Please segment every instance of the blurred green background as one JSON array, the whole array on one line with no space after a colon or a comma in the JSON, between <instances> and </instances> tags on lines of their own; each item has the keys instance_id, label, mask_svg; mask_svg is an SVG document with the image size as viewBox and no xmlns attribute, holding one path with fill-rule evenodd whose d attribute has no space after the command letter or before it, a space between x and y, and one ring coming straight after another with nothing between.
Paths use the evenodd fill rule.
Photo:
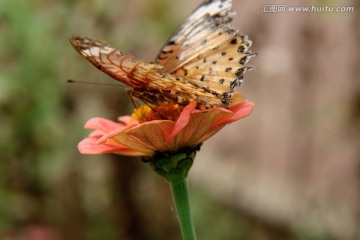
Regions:
<instances>
[{"instance_id":1,"label":"blurred green background","mask_svg":"<svg viewBox=\"0 0 360 240\"><path fill-rule=\"evenodd\" d=\"M66 83L68 79L91 82L116 83L112 79L88 64L69 44L69 38L74 35L86 36L105 41L138 59L153 60L162 45L181 22L201 1L149 0L75 0L36 0L32 1L12 0L0 0L0 239L12 240L23 239L37 240L80 239L172 240L181 239L167 183L151 171L140 159L109 155L103 156L79 155L76 144L89 133L82 127L87 119L97 116L112 119L132 112L131 102L123 87L115 87ZM359 57L360 29L359 4L355 1L336 1L340 5L354 6L356 11L349 13L266 13L260 11L265 4L289 4L288 1L235 1L234 8L238 14L234 24L254 41L253 52L258 52L259 57L251 63L259 68L246 76L249 81L239 90L258 105L253 115L227 128L205 144L190 175L191 198L198 239L215 240L253 239L257 240L280 239L312 240L333 239L360 239L358 226L360 222L360 158L359 147L360 112ZM299 1L297 5L330 4L330 1Z\"/></svg>"}]
</instances>

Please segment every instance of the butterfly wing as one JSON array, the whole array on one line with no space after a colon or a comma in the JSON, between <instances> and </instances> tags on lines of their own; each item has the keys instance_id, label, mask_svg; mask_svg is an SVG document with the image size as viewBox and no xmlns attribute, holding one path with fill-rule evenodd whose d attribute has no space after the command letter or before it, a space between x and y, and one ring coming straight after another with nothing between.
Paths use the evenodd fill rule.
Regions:
<instances>
[{"instance_id":1,"label":"butterfly wing","mask_svg":"<svg viewBox=\"0 0 360 240\"><path fill-rule=\"evenodd\" d=\"M125 54L103 42L87 38L77 37L70 38L70 42L75 49L77 51L90 62L94 65L99 69L119 81L131 87L140 83L134 82L133 78L129 78L129 76L136 67L143 62L134 60L132 56L128 54Z\"/></svg>"},{"instance_id":2,"label":"butterfly wing","mask_svg":"<svg viewBox=\"0 0 360 240\"><path fill-rule=\"evenodd\" d=\"M158 55L155 61L156 62L164 66L165 71L171 72L187 63L199 54L213 47L217 46L219 41L225 41L235 35L237 33L231 28L230 23L233 19L234 13L231 9L231 0L212 0L204 3L197 8L183 23L169 39ZM229 34L221 35L228 31Z\"/></svg>"},{"instance_id":3,"label":"butterfly wing","mask_svg":"<svg viewBox=\"0 0 360 240\"><path fill-rule=\"evenodd\" d=\"M213 94L221 97L228 96L223 99L224 104L228 105L234 88L242 83L243 79L243 75L250 67L245 66L249 59L255 55L250 53L249 48L252 42L245 36L238 34L231 24L235 14L232 10L232 0L212 0L204 3L197 8L184 22L179 28L170 38L157 57L155 62L163 65L163 71L169 72L175 75L183 77L188 81L203 89L210 89Z\"/></svg>"},{"instance_id":4,"label":"butterfly wing","mask_svg":"<svg viewBox=\"0 0 360 240\"><path fill-rule=\"evenodd\" d=\"M219 93L228 91L232 92L234 88L242 83L244 74L244 73L252 68L245 66L251 57L256 56L248 52L251 42L245 37L238 35L236 35L216 47L209 50L204 53L199 55L183 66L175 70L174 74L185 78L197 85L201 87L206 87L218 91Z\"/></svg>"},{"instance_id":5,"label":"butterfly wing","mask_svg":"<svg viewBox=\"0 0 360 240\"><path fill-rule=\"evenodd\" d=\"M172 74L159 71L163 66L156 64L151 64L135 60L131 55L125 54L103 42L87 38L77 37L73 37L70 41L74 48L84 57L99 69L119 81L131 87L132 96L142 100L149 104L159 104L163 102L173 102L182 105L186 105L191 101L196 101L198 109L209 108L216 106L221 106L221 100L207 91L198 88L181 77L176 76Z\"/></svg>"}]
</instances>

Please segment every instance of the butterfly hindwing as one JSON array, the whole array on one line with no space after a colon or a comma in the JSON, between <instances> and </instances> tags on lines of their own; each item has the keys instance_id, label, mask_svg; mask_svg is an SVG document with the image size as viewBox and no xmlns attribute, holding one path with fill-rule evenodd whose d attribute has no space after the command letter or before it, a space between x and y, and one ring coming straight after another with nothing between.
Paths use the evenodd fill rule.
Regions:
<instances>
[{"instance_id":1,"label":"butterfly hindwing","mask_svg":"<svg viewBox=\"0 0 360 240\"><path fill-rule=\"evenodd\" d=\"M256 55L249 53L248 49L252 43L247 38L239 35L236 35L214 48L213 48L198 56L188 63L175 71L174 74L182 77L202 88L209 88L220 94L224 92L232 92L236 86L239 86L242 82L244 73L252 68L245 66L251 57Z\"/></svg>"}]
</instances>

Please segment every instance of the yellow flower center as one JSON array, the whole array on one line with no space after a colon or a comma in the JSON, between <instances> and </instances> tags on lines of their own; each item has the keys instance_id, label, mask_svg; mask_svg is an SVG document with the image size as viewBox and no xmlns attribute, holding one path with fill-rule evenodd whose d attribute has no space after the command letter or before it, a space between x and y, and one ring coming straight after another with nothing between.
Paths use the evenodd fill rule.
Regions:
<instances>
[{"instance_id":1,"label":"yellow flower center","mask_svg":"<svg viewBox=\"0 0 360 240\"><path fill-rule=\"evenodd\" d=\"M141 123L148 121L155 120L170 120L175 121L179 118L180 114L183 109L183 107L177 104L167 103L165 103L158 106L150 107L146 105L144 105L134 110L133 114L132 115L132 119L137 120Z\"/></svg>"}]
</instances>

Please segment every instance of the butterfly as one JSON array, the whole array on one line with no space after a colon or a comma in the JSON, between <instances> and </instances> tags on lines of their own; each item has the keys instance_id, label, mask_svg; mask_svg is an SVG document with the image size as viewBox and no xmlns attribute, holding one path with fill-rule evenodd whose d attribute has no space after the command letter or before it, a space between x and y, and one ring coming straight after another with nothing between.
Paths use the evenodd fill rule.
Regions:
<instances>
[{"instance_id":1,"label":"butterfly","mask_svg":"<svg viewBox=\"0 0 360 240\"><path fill-rule=\"evenodd\" d=\"M101 41L75 36L70 39L72 46L84 57L99 69L119 81L130 87L132 96L139 99L148 104L157 105L166 102L176 103L185 106L191 101L196 101L198 110L216 107L228 107L231 103L234 89L242 83L244 78L244 73L253 68L246 65L251 58L255 56L249 49L252 43L247 36L242 35L231 25L235 14L232 8L232 0L208 0L196 8L168 40L159 53L153 63L136 60L131 54L125 54Z\"/></svg>"}]
</instances>

